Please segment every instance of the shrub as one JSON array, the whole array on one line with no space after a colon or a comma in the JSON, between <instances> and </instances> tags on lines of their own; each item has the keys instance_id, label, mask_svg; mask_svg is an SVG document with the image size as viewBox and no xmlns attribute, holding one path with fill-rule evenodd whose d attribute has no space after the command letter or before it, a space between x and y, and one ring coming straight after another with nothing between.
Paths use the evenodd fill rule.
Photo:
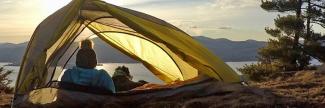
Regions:
<instances>
[{"instance_id":1,"label":"shrub","mask_svg":"<svg viewBox=\"0 0 325 108\"><path fill-rule=\"evenodd\" d=\"M13 81L9 79L9 75L12 74L13 71L7 70L6 70L2 67L0 67L0 91L3 92L8 93L12 93L13 89L13 88L8 85L12 82Z\"/></svg>"},{"instance_id":2,"label":"shrub","mask_svg":"<svg viewBox=\"0 0 325 108\"><path fill-rule=\"evenodd\" d=\"M269 64L265 64L257 63L258 64L253 64L247 65L247 64L242 68L237 69L243 73L243 74L248 75L248 76L250 80L259 82L260 81L267 81L265 80L276 78L280 73L279 69L276 69L278 68L274 66Z\"/></svg>"}]
</instances>

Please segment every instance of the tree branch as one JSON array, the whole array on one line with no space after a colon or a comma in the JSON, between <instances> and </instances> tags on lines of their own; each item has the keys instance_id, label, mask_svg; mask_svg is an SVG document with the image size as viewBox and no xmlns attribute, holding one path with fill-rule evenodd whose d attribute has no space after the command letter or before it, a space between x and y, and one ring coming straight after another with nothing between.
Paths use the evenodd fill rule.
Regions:
<instances>
[{"instance_id":1,"label":"tree branch","mask_svg":"<svg viewBox=\"0 0 325 108\"><path fill-rule=\"evenodd\" d=\"M325 28L325 24L313 21L314 22L310 22L316 24L317 24L324 28Z\"/></svg>"},{"instance_id":2,"label":"tree branch","mask_svg":"<svg viewBox=\"0 0 325 108\"><path fill-rule=\"evenodd\" d=\"M318 7L324 9L325 9L325 6L319 5L320 4L311 3L313 7L314 6Z\"/></svg>"}]
</instances>

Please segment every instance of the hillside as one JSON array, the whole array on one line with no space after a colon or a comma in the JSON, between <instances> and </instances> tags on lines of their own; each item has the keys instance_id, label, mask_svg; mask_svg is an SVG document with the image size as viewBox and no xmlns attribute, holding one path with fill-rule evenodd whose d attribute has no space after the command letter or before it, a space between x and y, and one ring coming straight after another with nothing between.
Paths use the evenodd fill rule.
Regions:
<instances>
[{"instance_id":1,"label":"hillside","mask_svg":"<svg viewBox=\"0 0 325 108\"><path fill-rule=\"evenodd\" d=\"M241 41L233 41L226 39L212 39L207 37L201 36L200 36L193 37L200 42L225 61L227 62L246 61L255 61L256 59L257 54L257 50L265 45L265 42L257 41L253 40ZM121 53L115 49L105 44L104 42L97 38L94 39L95 45L95 50L97 53L97 55L99 62L113 62L118 63L133 62L137 62L133 60L124 55L121 55ZM0 44L0 62L11 62L16 64L19 63L27 45L27 42L18 44L4 43Z\"/></svg>"}]
</instances>

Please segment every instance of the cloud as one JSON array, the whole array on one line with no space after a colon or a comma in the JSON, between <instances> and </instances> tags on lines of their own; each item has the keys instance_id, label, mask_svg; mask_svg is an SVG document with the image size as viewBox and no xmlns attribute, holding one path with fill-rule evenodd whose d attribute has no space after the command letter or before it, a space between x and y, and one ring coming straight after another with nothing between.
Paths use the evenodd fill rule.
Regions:
<instances>
[{"instance_id":1,"label":"cloud","mask_svg":"<svg viewBox=\"0 0 325 108\"><path fill-rule=\"evenodd\" d=\"M210 24L211 25L204 24L199 20L192 20L180 19L177 19L173 20L169 20L168 22L183 30L191 35L195 36L199 36L206 35L206 33L212 33L210 32L216 33L226 31L230 32L234 30L234 28L230 26L222 25L224 26L220 25Z\"/></svg>"},{"instance_id":2,"label":"cloud","mask_svg":"<svg viewBox=\"0 0 325 108\"><path fill-rule=\"evenodd\" d=\"M264 35L264 27L268 24L273 25L273 18L275 17L268 15L271 13L264 12L259 6L261 0L106 0L121 6L146 13L164 20L178 27L191 35L202 35L217 38L227 38L222 36L233 36L233 39L241 39L245 40L254 33L259 33L259 35ZM36 26L45 18L51 13L47 12L49 6L59 4L57 1L49 0L0 0L0 22L0 35L6 35L10 36L21 35L30 36ZM48 5L41 4L48 1ZM64 1L72 1L70 0L61 0Z\"/></svg>"},{"instance_id":3,"label":"cloud","mask_svg":"<svg viewBox=\"0 0 325 108\"><path fill-rule=\"evenodd\" d=\"M40 0L21 0L17 1L11 0L1 0L0 3L0 13L1 11L0 18L0 37L7 36L27 36L31 34L37 25L42 19L40 16L40 12L38 11L42 10L39 5L38 5Z\"/></svg>"},{"instance_id":4,"label":"cloud","mask_svg":"<svg viewBox=\"0 0 325 108\"><path fill-rule=\"evenodd\" d=\"M132 7L152 6L161 6L165 5L172 6L170 5L181 6L179 5L183 6L185 5L190 6L209 7L217 8L221 9L225 9L242 8L249 7L258 5L260 2L260 0L117 0L123 4L123 6ZM107 0L105 1L109 1L111 0Z\"/></svg>"},{"instance_id":5,"label":"cloud","mask_svg":"<svg viewBox=\"0 0 325 108\"><path fill-rule=\"evenodd\" d=\"M256 5L257 5L261 2L258 0L214 0L211 2L213 3L209 5L212 7L222 9L232 9L237 8L235 9L241 8L252 7L252 6L256 7Z\"/></svg>"},{"instance_id":6,"label":"cloud","mask_svg":"<svg viewBox=\"0 0 325 108\"><path fill-rule=\"evenodd\" d=\"M223 26L225 27L219 27L216 29L227 30L234 29L231 27Z\"/></svg>"},{"instance_id":7,"label":"cloud","mask_svg":"<svg viewBox=\"0 0 325 108\"><path fill-rule=\"evenodd\" d=\"M5 4L12 4L14 2L10 0L1 0L0 3L0 4L4 5Z\"/></svg>"},{"instance_id":8,"label":"cloud","mask_svg":"<svg viewBox=\"0 0 325 108\"><path fill-rule=\"evenodd\" d=\"M3 12L1 13L8 11L10 11L11 6L12 8L13 2L9 0L1 0L0 3L0 12Z\"/></svg>"},{"instance_id":9,"label":"cloud","mask_svg":"<svg viewBox=\"0 0 325 108\"><path fill-rule=\"evenodd\" d=\"M159 6L168 4L175 5L186 4L196 2L194 3L199 3L201 2L202 4L202 1L209 1L207 0L140 0L136 2L137 1L129 2L132 0L128 0L130 1L124 3L125 5L123 6L134 7L149 6L155 5Z\"/></svg>"},{"instance_id":10,"label":"cloud","mask_svg":"<svg viewBox=\"0 0 325 108\"><path fill-rule=\"evenodd\" d=\"M189 28L196 29L201 29L203 31L214 31L229 30L233 30L233 28L228 26L217 26L212 25L208 26L192 26Z\"/></svg>"}]
</instances>

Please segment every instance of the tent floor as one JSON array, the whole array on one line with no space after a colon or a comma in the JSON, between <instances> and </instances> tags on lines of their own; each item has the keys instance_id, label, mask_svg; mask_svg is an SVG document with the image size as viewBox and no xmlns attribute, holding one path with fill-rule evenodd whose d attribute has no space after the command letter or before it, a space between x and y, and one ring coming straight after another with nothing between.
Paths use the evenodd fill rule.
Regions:
<instances>
[{"instance_id":1,"label":"tent floor","mask_svg":"<svg viewBox=\"0 0 325 108\"><path fill-rule=\"evenodd\" d=\"M144 87L132 91L119 93L112 95L99 95L74 91L65 90L54 88L44 88L32 91L27 95L18 98L21 100L15 102L17 108L22 108L40 107L43 108L220 108L227 107L231 108L244 107L265 107L265 106L285 108L289 105L283 102L291 99L285 98L274 95L271 91L267 90L243 86L239 84L228 84L216 81L217 80L208 79L184 85L180 84L176 84L167 86L153 86L148 90L148 88Z\"/></svg>"}]
</instances>

